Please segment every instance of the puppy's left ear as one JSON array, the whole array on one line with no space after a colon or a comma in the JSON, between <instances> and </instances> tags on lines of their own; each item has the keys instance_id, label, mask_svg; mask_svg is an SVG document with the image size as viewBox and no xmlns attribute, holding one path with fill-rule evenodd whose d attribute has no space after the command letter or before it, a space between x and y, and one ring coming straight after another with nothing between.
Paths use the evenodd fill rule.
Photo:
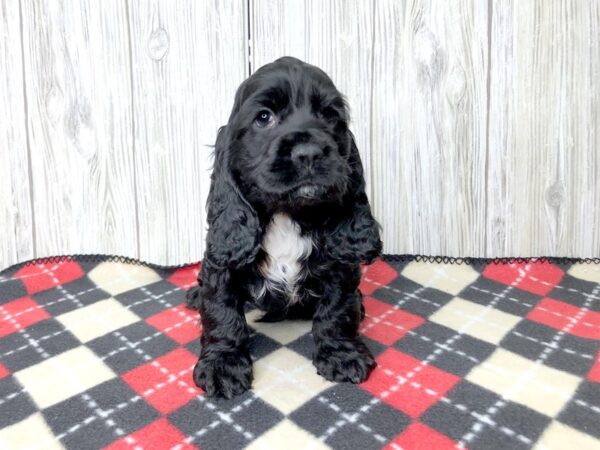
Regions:
<instances>
[{"instance_id":1,"label":"puppy's left ear","mask_svg":"<svg viewBox=\"0 0 600 450\"><path fill-rule=\"evenodd\" d=\"M260 227L258 218L255 211L244 197L232 176L229 158L234 150L228 127L224 127L219 130L215 147L215 162L211 179L211 185L207 203L208 209L207 221L209 226L206 241L205 262L219 268L235 269L251 263L254 259L259 249L260 241Z\"/></svg>"},{"instance_id":2,"label":"puppy's left ear","mask_svg":"<svg viewBox=\"0 0 600 450\"><path fill-rule=\"evenodd\" d=\"M371 210L365 190L365 183L361 159L353 135L349 132L350 138L350 152L348 158L348 163L351 168L351 173L349 177L349 186L343 200L343 207L342 220L328 237L327 247L331 256L339 262L353 264L364 262L370 263L382 253L382 243L380 239L379 225L372 216Z\"/></svg>"}]
</instances>

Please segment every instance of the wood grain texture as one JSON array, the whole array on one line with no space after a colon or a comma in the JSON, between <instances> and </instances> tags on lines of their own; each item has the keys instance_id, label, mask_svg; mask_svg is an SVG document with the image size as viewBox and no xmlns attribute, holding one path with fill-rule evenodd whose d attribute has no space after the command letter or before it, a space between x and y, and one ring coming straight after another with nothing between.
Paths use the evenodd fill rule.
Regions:
<instances>
[{"instance_id":1,"label":"wood grain texture","mask_svg":"<svg viewBox=\"0 0 600 450\"><path fill-rule=\"evenodd\" d=\"M31 158L37 257L70 253L116 253L135 256L137 235L135 223L134 182L132 145L132 129L130 77L125 3L115 0L98 2L94 0L41 2L30 0L22 0L25 75L28 113L28 128Z\"/></svg>"},{"instance_id":2,"label":"wood grain texture","mask_svg":"<svg viewBox=\"0 0 600 450\"><path fill-rule=\"evenodd\" d=\"M251 71L283 55L297 56L326 70L348 99L375 215L382 224L385 252L477 256L600 256L600 0L573 2L565 0L534 1L410 0L252 0L186 1L0 0L0 232L0 268L28 258L70 253L118 253L164 264L176 264L200 259L205 245L205 210L214 141L218 127L226 123L237 86Z\"/></svg>"},{"instance_id":3,"label":"wood grain texture","mask_svg":"<svg viewBox=\"0 0 600 450\"><path fill-rule=\"evenodd\" d=\"M160 2L162 1L129 1L133 71L133 97L135 120L135 160L137 181L136 188L140 242L140 255L142 259L168 264L200 260L203 254L205 231L205 205L210 183L209 178L212 165L212 150L218 128L226 123L231 109L236 88L244 79L248 66L246 48L247 39L245 2L229 0L219 2L197 1Z\"/></svg>"},{"instance_id":4,"label":"wood grain texture","mask_svg":"<svg viewBox=\"0 0 600 450\"><path fill-rule=\"evenodd\" d=\"M486 2L451 1L441 2L413 0L404 2L376 1L372 101L372 126L373 208L383 227L384 250L388 252L478 256L485 255L486 190L487 48L488 11Z\"/></svg>"},{"instance_id":5,"label":"wood grain texture","mask_svg":"<svg viewBox=\"0 0 600 450\"><path fill-rule=\"evenodd\" d=\"M20 27L20 14L18 2L0 3L0 234L0 270L16 262L32 258L34 254L31 201L28 171L28 154L26 130L26 116L23 81L22 45Z\"/></svg>"},{"instance_id":6,"label":"wood grain texture","mask_svg":"<svg viewBox=\"0 0 600 450\"><path fill-rule=\"evenodd\" d=\"M488 254L594 256L600 254L600 6L599 1L579 2L556 1L544 2L543 7L535 2L515 2L494 1L491 31L490 120L489 157Z\"/></svg>"},{"instance_id":7,"label":"wood grain texture","mask_svg":"<svg viewBox=\"0 0 600 450\"><path fill-rule=\"evenodd\" d=\"M367 180L368 194L371 190L371 154L370 131L371 95L370 91L372 75L371 69L373 41L373 14L374 2L355 0L307 0L290 2L282 0L255 0L250 2L251 58L253 70L282 56L294 56L323 69L328 73L340 91L345 94L351 107L352 122L350 127L355 135L357 145L360 152Z\"/></svg>"}]
</instances>

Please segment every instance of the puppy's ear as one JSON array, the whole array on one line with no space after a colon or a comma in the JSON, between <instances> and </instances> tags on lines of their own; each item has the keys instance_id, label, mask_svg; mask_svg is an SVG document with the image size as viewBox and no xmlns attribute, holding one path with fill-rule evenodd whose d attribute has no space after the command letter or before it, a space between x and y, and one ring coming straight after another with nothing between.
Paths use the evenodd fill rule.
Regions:
<instances>
[{"instance_id":1,"label":"puppy's ear","mask_svg":"<svg viewBox=\"0 0 600 450\"><path fill-rule=\"evenodd\" d=\"M260 224L255 211L242 195L231 173L230 158L232 150L231 145L230 133L227 127L222 127L218 133L215 149L215 161L211 181L211 185L207 203L207 217L209 226L206 241L205 262L217 267L233 269L246 265L253 261L259 249L260 239Z\"/></svg>"},{"instance_id":2,"label":"puppy's ear","mask_svg":"<svg viewBox=\"0 0 600 450\"><path fill-rule=\"evenodd\" d=\"M370 263L382 253L382 243L380 239L379 226L373 217L365 190L365 183L360 156L353 136L350 132L350 150L348 158L348 163L351 168L348 189L344 197L344 206L343 219L328 237L328 248L331 256L340 262L354 264L362 262Z\"/></svg>"}]
</instances>

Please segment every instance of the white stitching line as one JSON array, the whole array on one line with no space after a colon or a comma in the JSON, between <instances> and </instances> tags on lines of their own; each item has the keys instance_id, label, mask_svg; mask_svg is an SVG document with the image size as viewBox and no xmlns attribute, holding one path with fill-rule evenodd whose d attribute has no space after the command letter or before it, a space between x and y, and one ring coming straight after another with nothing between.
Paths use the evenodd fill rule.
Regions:
<instances>
[{"instance_id":1,"label":"white stitching line","mask_svg":"<svg viewBox=\"0 0 600 450\"><path fill-rule=\"evenodd\" d=\"M489 407L485 415L480 419L479 419L473 424L469 433L465 433L458 444L465 447L465 442L471 442L483 429L483 424L488 424L492 419L488 416L489 412ZM509 291L520 284L526 274L526 272L530 266L528 263L525 267L526 271L518 270L518 276L499 294L494 296L492 303L493 307L502 298L504 298ZM519 439L527 444L531 444L533 440L525 436L525 440ZM512 263L510 266L514 266Z\"/></svg>"},{"instance_id":2,"label":"white stitching line","mask_svg":"<svg viewBox=\"0 0 600 450\"><path fill-rule=\"evenodd\" d=\"M536 304L531 304L517 299L509 296L503 296L504 299L513 301L525 306L547 312L554 315L558 317L562 317L572 321L574 317L554 311L549 310ZM477 291L485 293L490 295L494 295L494 293L488 290L471 285L469 288ZM600 328L600 325L595 324L583 321L580 321L579 323L589 327L596 328ZM561 301L556 299L549 297L548 298L558 301ZM579 308L575 305L570 305L575 308ZM586 294L580 293L584 296Z\"/></svg>"},{"instance_id":3,"label":"white stitching line","mask_svg":"<svg viewBox=\"0 0 600 450\"><path fill-rule=\"evenodd\" d=\"M42 347L38 345L38 341L32 338L30 334L26 332L26 328L22 328L21 324L14 318L13 319L3 306L0 306L0 312L12 323L15 330L13 333L15 332L22 335L29 344L28 345L35 349L36 352L40 353L43 359L49 358L50 356ZM2 403L0 400L0 404Z\"/></svg>"},{"instance_id":4,"label":"white stitching line","mask_svg":"<svg viewBox=\"0 0 600 450\"><path fill-rule=\"evenodd\" d=\"M525 306L547 312L556 316L565 318L572 321L573 317L568 315L562 314L558 312L549 310L543 307L520 300L516 298L495 293L491 291L472 285L466 287L495 297L499 297L505 300L509 300ZM415 293L406 293L406 292L393 287L384 285L374 280L365 277L365 280L377 285L381 288L387 289L405 296L413 298L422 302L431 304L438 307L442 307L443 305L416 295L421 289L416 290ZM600 325L583 321L578 322L588 327L600 329ZM447 277L450 279L457 282L461 281L449 276ZM574 304L573 307L578 308Z\"/></svg>"},{"instance_id":5,"label":"white stitching line","mask_svg":"<svg viewBox=\"0 0 600 450\"><path fill-rule=\"evenodd\" d=\"M465 330L472 325L473 319L480 318L490 310L492 310L501 297L494 295L493 299L489 304L485 306L477 316L472 318L461 326L457 333L445 341L443 345L447 346L457 340L461 339ZM406 374L406 380L410 379L415 374L421 370L426 365L430 362L436 359L438 355L444 351L444 347L438 347L437 349L423 360L420 361L418 366ZM532 443L531 439L519 434L507 427L500 428L508 437L521 436ZM522 281L522 278L518 277L500 294L505 295ZM445 271L441 271L444 275L452 279ZM432 281L428 279L428 283L424 286L430 286ZM400 384L398 384L389 389L392 390L394 387L399 388ZM506 430L512 431L514 434L507 433ZM383 397L385 392L380 395ZM463 445L461 442L459 445Z\"/></svg>"},{"instance_id":6,"label":"white stitching line","mask_svg":"<svg viewBox=\"0 0 600 450\"><path fill-rule=\"evenodd\" d=\"M483 418L484 415L476 411L471 410L468 406L454 401L442 394L417 382L412 381L408 383L411 386L422 391L428 395L438 397L440 401L454 407L462 413L467 413L477 419ZM399 382L386 391L382 392L382 397L384 398L388 396L393 392L399 390L401 385L406 383L409 379L395 372L388 368L383 368L384 373L389 376L396 378ZM486 423L492 427L511 437L514 437L526 443L531 443L530 439L505 426L499 426L498 423L490 419ZM460 443L458 443L457 447L462 448Z\"/></svg>"},{"instance_id":7,"label":"white stitching line","mask_svg":"<svg viewBox=\"0 0 600 450\"><path fill-rule=\"evenodd\" d=\"M439 347L445 350L456 354L475 363L480 363L481 361L473 356L469 355L462 351L447 345L439 343L439 342L427 336L405 328L400 325L394 324L390 322L386 321L380 321L379 317L366 314L365 317L370 319L374 322L383 324L390 327L396 328L420 339L426 342L432 343L434 346ZM360 332L363 333L363 329L361 328Z\"/></svg>"},{"instance_id":8,"label":"white stitching line","mask_svg":"<svg viewBox=\"0 0 600 450\"><path fill-rule=\"evenodd\" d=\"M423 335L411 329L405 328L400 325L392 323L388 321L380 321L379 317L368 314L364 316L375 322L397 329L427 342L432 342L434 345L442 347L449 351L453 352L474 362L480 363L481 361L455 348L447 346L445 347L437 341L425 335ZM549 343L523 334L515 330L511 330L510 333L522 338L539 344L543 346L556 346L557 344L553 343ZM595 356L590 354L580 353L569 348L555 347L555 349L573 355L587 359L594 360ZM465 317L470 317L469 315L463 314L458 314L458 312L454 311L457 315L461 315ZM368 327L361 327L361 333L363 333Z\"/></svg>"},{"instance_id":9,"label":"white stitching line","mask_svg":"<svg viewBox=\"0 0 600 450\"><path fill-rule=\"evenodd\" d=\"M152 339L160 336L174 329L182 326L185 324L195 320L194 316L187 316L184 320L166 328L161 331L158 331L133 343L135 347ZM119 353L128 349L128 346L122 346L101 357L99 360L104 361L109 358L114 356ZM21 389L5 396L4 398L0 398L0 405L10 400L20 394L26 392L26 389ZM36 347L35 343L40 342L51 336L59 334L69 330L61 330L50 335L46 336L37 340L31 339L32 343L20 348L21 349L27 348L31 346ZM146 323L143 319L140 323ZM48 357L44 358L45 359L50 358Z\"/></svg>"},{"instance_id":10,"label":"white stitching line","mask_svg":"<svg viewBox=\"0 0 600 450\"><path fill-rule=\"evenodd\" d=\"M483 418L491 420L491 417L497 414L499 410L505 407L511 399L525 388L535 374L537 370L543 363L555 350L553 347L549 346L544 348L536 360L529 366L525 372L521 374L511 388L497 400L494 404L487 409L485 415L481 420L472 425L471 430L463 435L459 442L462 445L469 443L478 435L477 427L484 424ZM578 321L571 321L555 334L552 341L556 343L562 339L568 331L576 325ZM581 318L589 311L588 306L591 301L591 297L600 289L600 285L597 285L592 292L592 296L586 298L584 305L577 314L576 317ZM523 269L519 268L519 276L523 272L529 270L530 265L528 264Z\"/></svg>"},{"instance_id":11,"label":"white stitching line","mask_svg":"<svg viewBox=\"0 0 600 450\"><path fill-rule=\"evenodd\" d=\"M42 268L42 272L33 273L24 275L17 276L13 276L9 277L0 276L0 284L11 281L16 280L20 280L45 275L45 264L39 264L29 267L35 267ZM54 271L61 265L65 264L65 262L61 262L54 265L51 270Z\"/></svg>"},{"instance_id":12,"label":"white stitching line","mask_svg":"<svg viewBox=\"0 0 600 450\"><path fill-rule=\"evenodd\" d=\"M546 383L542 380L536 380L536 384L541 387L546 391L555 395L561 398L567 402L573 398L565 394L554 385ZM492 364L487 361L481 362L481 367L487 368L499 375L505 376L510 375L510 372L505 368ZM583 401L581 401L582 406L585 406L594 411L594 405L591 405Z\"/></svg>"},{"instance_id":13,"label":"white stitching line","mask_svg":"<svg viewBox=\"0 0 600 450\"><path fill-rule=\"evenodd\" d=\"M123 429L116 425L113 419L103 417L105 414L104 410L101 409L96 401L86 392L81 394L81 399L85 401L89 409L93 410L96 414L100 418L104 419L105 423L108 428L114 428L114 431L118 438L122 437L125 433Z\"/></svg>"},{"instance_id":14,"label":"white stitching line","mask_svg":"<svg viewBox=\"0 0 600 450\"><path fill-rule=\"evenodd\" d=\"M20 311L14 315L14 318L19 316L35 310L45 308L65 301L70 299L66 297L62 297L47 303L41 304L34 299L32 300L36 301L37 305ZM78 296L83 295L96 290L102 289L98 287L93 287L71 295ZM44 292L48 292L53 289L58 289L58 285L54 287ZM109 297L111 295L107 293Z\"/></svg>"},{"instance_id":15,"label":"white stitching line","mask_svg":"<svg viewBox=\"0 0 600 450\"><path fill-rule=\"evenodd\" d=\"M344 420L340 420L333 425L328 428L323 435L319 436L318 438L323 441L330 437L346 423ZM378 398L374 398L374 399L370 401L368 405L364 405L361 409L361 411L356 413L357 414L357 418L367 412L369 409L380 401ZM410 296L405 294L396 304L396 309L405 302ZM378 317L381 319L385 318L394 311L389 309ZM413 291L416 293L426 290L427 286L420 286L417 290ZM365 266L362 271L363 276L365 276L370 266ZM432 277L432 281L437 279L439 274L436 271L436 276Z\"/></svg>"},{"instance_id":16,"label":"white stitching line","mask_svg":"<svg viewBox=\"0 0 600 450\"><path fill-rule=\"evenodd\" d=\"M439 307L444 306L437 303L419 296L388 286L382 284L378 282L365 277L365 279L385 289L388 289L400 294L410 297L423 302L432 304ZM469 285L468 288L483 292L492 296L514 301L533 308L535 305L530 304L509 296L499 294L477 287L473 285ZM572 349L559 347L558 349L572 355L577 355L587 359L595 359L596 356L578 352ZM543 345L548 345L546 342L535 340L535 338L524 335L512 329L511 333L523 338L539 343ZM538 306L538 309L546 311L558 316L567 318L571 318L571 316L566 316L556 312L550 311L545 308ZM382 322L387 325L396 327L406 331L411 334L415 331L408 330L388 322ZM375 325L371 324L368 324L363 326L362 330L363 332ZM386 304L387 305L402 312L403 310L392 305ZM458 315L465 315L459 311L458 311L453 311ZM460 281L448 276L454 281ZM495 324L491 324L493 328L494 326L499 327ZM591 326L595 327L597 326L591 323ZM372 317L379 317L377 316L369 316Z\"/></svg>"},{"instance_id":17,"label":"white stitching line","mask_svg":"<svg viewBox=\"0 0 600 450\"><path fill-rule=\"evenodd\" d=\"M358 418L371 408L370 407L361 412L356 412L352 414L345 412L336 404L321 395L318 395L317 400L336 412L341 418L341 420L336 421L334 425L329 427L323 434L318 437L320 441L324 442L334 434L339 429L346 424L356 424L357 428L367 433L380 443L384 443L389 440L389 439L377 433L371 428L361 422L358 422ZM371 403L374 400L370 400Z\"/></svg>"},{"instance_id":18,"label":"white stitching line","mask_svg":"<svg viewBox=\"0 0 600 450\"><path fill-rule=\"evenodd\" d=\"M87 391L83 391L79 396L88 408L92 409L100 418L103 418L103 412L98 406L97 402L91 397ZM58 280L53 272L44 268L44 273L48 273L52 280L56 285L57 288L68 298L72 300L81 308L82 304L77 298L73 298L71 294L62 286L60 285ZM63 366L59 358L54 359L50 358L49 360L52 361L61 367L65 377L69 379L74 384L80 384L78 378L73 378L69 367ZM111 419L105 418L105 424L110 428L114 428L118 438L123 435L124 431L119 427ZM31 447L36 448L41 444L37 443ZM55 270L57 266L56 266L51 270ZM57 441L56 437L54 437L54 441ZM72 398L76 396L71 396L68 398Z\"/></svg>"},{"instance_id":19,"label":"white stitching line","mask_svg":"<svg viewBox=\"0 0 600 450\"><path fill-rule=\"evenodd\" d=\"M139 343L145 342L182 326L187 323L196 320L191 316L187 316L186 320L174 324L164 329L146 337L139 341ZM42 337L38 339L34 339L35 342L41 342L51 338L70 330L66 329L63 329ZM0 358L11 355L20 351L22 351L30 347L30 343L22 346L12 350L0 355ZM121 347L113 351L105 357L113 356L121 351L126 349L126 347ZM147 323L143 320L140 320L141 323Z\"/></svg>"},{"instance_id":20,"label":"white stitching line","mask_svg":"<svg viewBox=\"0 0 600 450\"><path fill-rule=\"evenodd\" d=\"M562 286L549 283L535 277L531 275L525 274L524 277L543 284L550 287L555 287L577 293L585 297L587 305L589 299L600 300L600 297L594 294L587 293L571 288L566 288ZM506 298L529 307L536 307L541 310L548 312L557 316L566 318L572 321L573 317L556 312L548 310L542 307L524 302L510 296ZM469 288L493 295L493 293L482 288L471 285L469 285ZM600 328L600 325L582 321L578 323L595 328ZM517 268L521 274L522 271L521 267L517 267ZM516 264L510 264L511 268ZM596 288L591 292L596 292ZM531 266L528 263L526 267ZM449 277L455 281L455 278ZM576 308L578 306L572 305ZM527 292L531 291L523 290ZM495 281L497 280L489 279Z\"/></svg>"},{"instance_id":21,"label":"white stitching line","mask_svg":"<svg viewBox=\"0 0 600 450\"><path fill-rule=\"evenodd\" d=\"M396 390L407 380L423 369L431 361L435 360L439 354L443 352L443 347L435 349L425 360L419 361L419 365L414 368L406 374L406 378L399 383L393 386L387 391L385 391L380 394L382 398L384 398L389 395L390 391ZM445 341L444 346L445 346L461 338L463 334L463 329L471 325L471 322L467 322L459 331L450 338ZM375 398L361 408L361 412L356 414L363 414L380 401L376 396ZM499 299L494 299L480 314L482 315L487 309L491 309L498 300ZM417 290L416 292L426 288L438 277L431 277L428 283ZM332 433L339 427L337 422L334 426L329 428L326 433L334 434ZM436 270L436 275L440 275L444 274L447 276L443 270ZM406 296L405 298L396 303L396 308L406 300ZM367 267L363 271L363 275L368 271ZM383 314L379 317L385 317L387 314ZM507 291L513 288L508 286Z\"/></svg>"},{"instance_id":22,"label":"white stitching line","mask_svg":"<svg viewBox=\"0 0 600 450\"><path fill-rule=\"evenodd\" d=\"M125 433L123 429L119 427L113 419L105 416L105 411L101 409L95 400L89 395L89 391L85 391L80 395L81 399L85 401L88 407L100 418L104 420L106 426L110 429L114 428L114 432L117 438L119 438L125 435ZM129 342L126 337L119 332L115 330L112 334L117 337L121 340L125 340L126 343L130 343ZM131 445L136 443L135 438L128 436L127 444ZM101 321L106 324L105 320L106 316L98 315Z\"/></svg>"},{"instance_id":23,"label":"white stitching line","mask_svg":"<svg viewBox=\"0 0 600 450\"><path fill-rule=\"evenodd\" d=\"M136 395L122 402L111 408L104 410L104 416L109 417L117 411L121 410L132 404L144 399L144 396L149 396L169 385L177 381L182 376L187 373L191 372L192 368L187 368L175 374L170 374L165 381L159 383L143 392L141 395ZM56 440L62 441L67 436L74 433L81 428L98 419L99 417L94 414L84 419L79 423L73 426L56 436Z\"/></svg>"},{"instance_id":24,"label":"white stitching line","mask_svg":"<svg viewBox=\"0 0 600 450\"><path fill-rule=\"evenodd\" d=\"M104 411L99 406L97 402L93 399L88 390L87 390L78 395L79 397L90 410L94 411L96 417L103 419L106 426L110 429L114 429L114 432L118 438L124 435L125 433L122 428L116 425L113 419L106 416ZM57 288L64 294L66 298L69 298L75 302L81 308L83 305L79 299L73 298L63 286L57 284ZM106 315L97 315L96 319L101 321L106 325L111 325L107 319ZM69 378L71 378L69 368L65 367L64 373ZM58 282L58 280L54 280L52 281Z\"/></svg>"},{"instance_id":25,"label":"white stitching line","mask_svg":"<svg viewBox=\"0 0 600 450\"><path fill-rule=\"evenodd\" d=\"M97 290L102 290L99 285L74 294L68 294L56 300L43 304L37 304L37 305L18 312L12 316L17 317L23 314L57 304L67 300L73 300L72 296L76 297ZM47 292L53 289L57 289L64 292L64 287L55 276L51 276L54 286L44 291ZM42 272L37 273L36 275L47 275L49 272L53 272L62 264L58 264L49 269L40 264L36 267L42 268ZM121 280L123 277L119 277L103 285L109 287ZM81 306L81 301L77 299L78 306ZM20 277L13 279L22 279Z\"/></svg>"},{"instance_id":26,"label":"white stitching line","mask_svg":"<svg viewBox=\"0 0 600 450\"><path fill-rule=\"evenodd\" d=\"M581 353L576 351L569 348L558 347L558 344L539 340L530 336L526 335L512 329L511 333L521 338L540 344L540 345L554 348L555 350L559 350L569 354L578 356L585 359L589 359L594 360L595 358L592 354Z\"/></svg>"},{"instance_id":27,"label":"white stitching line","mask_svg":"<svg viewBox=\"0 0 600 450\"><path fill-rule=\"evenodd\" d=\"M197 390L181 379L177 383L189 392L195 394L194 398L202 403L205 403L209 410L214 411L219 418L211 423L215 428L219 423L226 423L231 426L234 430L243 435L247 440L251 440L254 436L252 432L247 431L240 425L232 421L230 415L236 408L238 413L241 408L234 407L227 413L217 410L215 405L203 396L197 395ZM174 306L169 302L157 295L152 294L147 288L141 287L140 289L151 298L157 300L163 305L174 311L179 305ZM201 430L191 436L187 436L183 442L189 443L193 442L196 438L201 436L203 433L199 434ZM160 367L159 363L154 360L150 364L160 369L163 373L168 374L168 370ZM252 397L241 404L245 407L254 401L256 397ZM145 354L148 358L153 359L140 349L134 349L134 351ZM181 311L177 311L180 316L186 316L185 312ZM173 446L176 447L181 444Z\"/></svg>"},{"instance_id":28,"label":"white stitching line","mask_svg":"<svg viewBox=\"0 0 600 450\"><path fill-rule=\"evenodd\" d=\"M115 299L121 306L127 309L130 309L141 304L146 303L155 299L170 295L175 292L183 289L179 287L175 287L172 289L157 295L153 298L148 297L127 305L123 304L120 300ZM59 335L70 331L70 330L66 328L42 337L34 341L39 342ZM16 353L16 352L24 350L31 345L26 345L12 350L0 355L0 358ZM98 301L102 301L110 299L115 297L110 297L103 300ZM62 314L58 316L53 316L54 319L61 316ZM95 302L86 306L90 306L97 302ZM142 322L145 319L140 318Z\"/></svg>"},{"instance_id":29,"label":"white stitching line","mask_svg":"<svg viewBox=\"0 0 600 450\"><path fill-rule=\"evenodd\" d=\"M76 297L98 290L105 290L105 288L109 288L124 279L138 283L130 278L129 274L122 273L121 275L112 280L108 282L103 283L102 286L97 285L97 286L90 288L84 290L74 294L69 294ZM37 305L18 312L13 315L13 317L17 317L20 315L25 314L31 311L38 309L44 308L55 305L70 299L66 296L62 297L47 303L41 304L38 303ZM162 294L163 295L168 295L173 292L180 290L186 289L196 283L190 283L192 284L187 284L182 287L177 286L173 289L169 291ZM59 284L43 292L48 292L54 289L58 289L62 286L58 280L55 281ZM114 297L108 291L104 291L108 294L108 298ZM135 306L138 302L135 303L130 306ZM32 300L36 301L35 299ZM147 301L148 299L144 300Z\"/></svg>"},{"instance_id":30,"label":"white stitching line","mask_svg":"<svg viewBox=\"0 0 600 450\"><path fill-rule=\"evenodd\" d=\"M265 362L260 359L258 360L259 364L263 365L269 369L283 375L283 378L279 378L274 382L262 389L257 390L253 389L250 392L253 396L243 402L243 403L232 408L230 412L235 412L236 413L254 401L259 397L263 402L261 395L287 380L313 396L318 392L314 392L304 385L299 383L291 374L302 371L312 363L309 362L289 372L283 371ZM209 428L213 429L221 423L221 420L215 420L210 424L203 428L195 432L193 436L188 436L180 443L171 448L171 450L176 450L182 447L182 443L190 443L207 432ZM255 333L259 333L256 329ZM285 346L280 348L286 348ZM257 362L255 359L253 362Z\"/></svg>"},{"instance_id":31,"label":"white stitching line","mask_svg":"<svg viewBox=\"0 0 600 450\"><path fill-rule=\"evenodd\" d=\"M189 401L197 400L201 403L205 403L209 410L216 410L215 405L202 396L198 395L197 391L179 377L192 371L192 367L180 371L176 374L172 373L151 357L141 349L137 347L118 331L115 331L111 333L130 344L127 345L138 353L143 355L145 360L152 360L151 365L158 369L167 376L166 380L157 384L143 392L141 395L137 395L115 406L104 411L104 416L109 417L115 412L124 408L133 403L153 394L164 387L175 382L196 396ZM67 435L71 434L99 418L97 415L92 415L83 420L79 423L60 434L56 436L56 440L63 440ZM242 434L247 439L253 438L252 433L245 431L240 425L231 423L221 411L216 411L222 422L229 423L234 429ZM172 307L172 305L164 300L158 300L162 303ZM132 439L129 439L125 441L130 445ZM196 438L192 438L189 442L191 442ZM243 404L249 404L247 401Z\"/></svg>"},{"instance_id":32,"label":"white stitching line","mask_svg":"<svg viewBox=\"0 0 600 450\"><path fill-rule=\"evenodd\" d=\"M88 393L84 391L80 396L87 406L94 410L96 414L87 418L82 422L70 428L67 432L55 437L54 436L55 440L59 440L74 432L82 426L89 424L97 418L101 418L105 419L105 422L109 428L115 428L115 432L119 438L121 436L125 433L120 427L115 427L114 420L106 418L114 412L117 408L113 408L112 411L105 416L105 411L100 409L95 401ZM166 304L166 306L171 306L170 310L175 310L177 306L174 307L169 303L164 300L161 300L160 297L168 294L166 293L161 294L163 295L153 296L147 289L143 289L143 292L152 297L159 300L162 304ZM57 284L57 288L63 292L67 298L72 297L65 288ZM21 393L26 392L26 388L21 390L13 393L6 397L14 398ZM122 334L117 331L111 333L118 337L122 340L125 339L127 343L130 343ZM185 320L181 323L187 322L193 319L188 316L187 317L183 311L177 311L181 316L185 316ZM100 358L102 361L117 353L113 351L107 356ZM142 394L145 395L149 395L155 391L153 389L149 389ZM127 404L136 401L139 396L135 396L127 402ZM127 443L131 444L135 442L134 438L127 439ZM58 280L51 274L50 276L52 277L54 282L58 284ZM141 352L141 349L135 349L135 345L131 347L137 352ZM81 302L77 299L71 298L82 306ZM64 370L66 376L69 376L69 370ZM1 404L8 399L4 398L0 403ZM157 332L159 333L154 333L154 335L159 335L163 333ZM34 447L38 447L41 443L37 443ZM49 272L44 267L44 273ZM158 363L154 364L155 360L152 365L156 367ZM138 346L143 340L136 343ZM123 350L129 347L121 347ZM151 359L147 354L144 355ZM170 309L166 309L163 311L167 311ZM105 318L101 315L101 319ZM171 327L176 329L176 326ZM175 289L171 291L178 290ZM78 380L73 380L76 382ZM122 406L123 408L126 404ZM132 305L128 305L131 307Z\"/></svg>"},{"instance_id":33,"label":"white stitching line","mask_svg":"<svg viewBox=\"0 0 600 450\"><path fill-rule=\"evenodd\" d=\"M594 294L587 294L574 288L566 287L559 285L561 284L554 285L531 275L527 277L533 281L538 282L549 287L562 289L571 292L580 294L584 296L588 299L590 298L596 300L600 300L600 297ZM565 273L579 280L584 281L588 280L582 280L567 273L566 271ZM594 282L590 283L598 284Z\"/></svg>"},{"instance_id":34,"label":"white stitching line","mask_svg":"<svg viewBox=\"0 0 600 450\"><path fill-rule=\"evenodd\" d=\"M317 391L311 389L296 379L293 374L304 371L307 368L312 368L312 362L308 361L304 364L290 371L286 371L267 363L262 358L257 363L265 366L271 371L275 372L279 375L276 381L268 385L261 389L254 391L257 396L261 397L264 393L268 392L279 385L287 381L310 395L312 399L323 390ZM327 404L339 414L343 419L341 422L347 421L356 424L358 416L356 414L352 415L346 413L338 406L319 395L318 400ZM369 427L360 421L357 425L361 430L371 435L380 442L386 442L386 438L376 433ZM324 442L328 436L324 438L322 436L318 438ZM283 348L289 351L293 351L284 346Z\"/></svg>"},{"instance_id":35,"label":"white stitching line","mask_svg":"<svg viewBox=\"0 0 600 450\"><path fill-rule=\"evenodd\" d=\"M0 310L4 315L6 320L11 321L17 333L21 334L35 350L37 352L41 355L43 361L50 358L50 354L39 345L39 342L32 338L30 334L21 325L16 318L6 311L3 305L0 306ZM51 270L41 266L44 274L48 274L54 283L60 283L52 271L59 267L55 265ZM7 400L8 396L0 400L0 404L4 403ZM12 399L24 391L17 391L17 392L14 396L10 397ZM62 291L68 294L66 290L63 287Z\"/></svg>"}]
</instances>

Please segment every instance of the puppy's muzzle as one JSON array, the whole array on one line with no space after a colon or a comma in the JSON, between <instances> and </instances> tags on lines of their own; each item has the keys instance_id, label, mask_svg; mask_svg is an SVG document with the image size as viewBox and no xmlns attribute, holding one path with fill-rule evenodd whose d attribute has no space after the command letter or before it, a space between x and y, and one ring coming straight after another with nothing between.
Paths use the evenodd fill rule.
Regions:
<instances>
[{"instance_id":1,"label":"puppy's muzzle","mask_svg":"<svg viewBox=\"0 0 600 450\"><path fill-rule=\"evenodd\" d=\"M297 144L291 151L291 158L296 167L301 170L305 169L309 170L324 157L324 152L322 148L316 144L310 143Z\"/></svg>"}]
</instances>

